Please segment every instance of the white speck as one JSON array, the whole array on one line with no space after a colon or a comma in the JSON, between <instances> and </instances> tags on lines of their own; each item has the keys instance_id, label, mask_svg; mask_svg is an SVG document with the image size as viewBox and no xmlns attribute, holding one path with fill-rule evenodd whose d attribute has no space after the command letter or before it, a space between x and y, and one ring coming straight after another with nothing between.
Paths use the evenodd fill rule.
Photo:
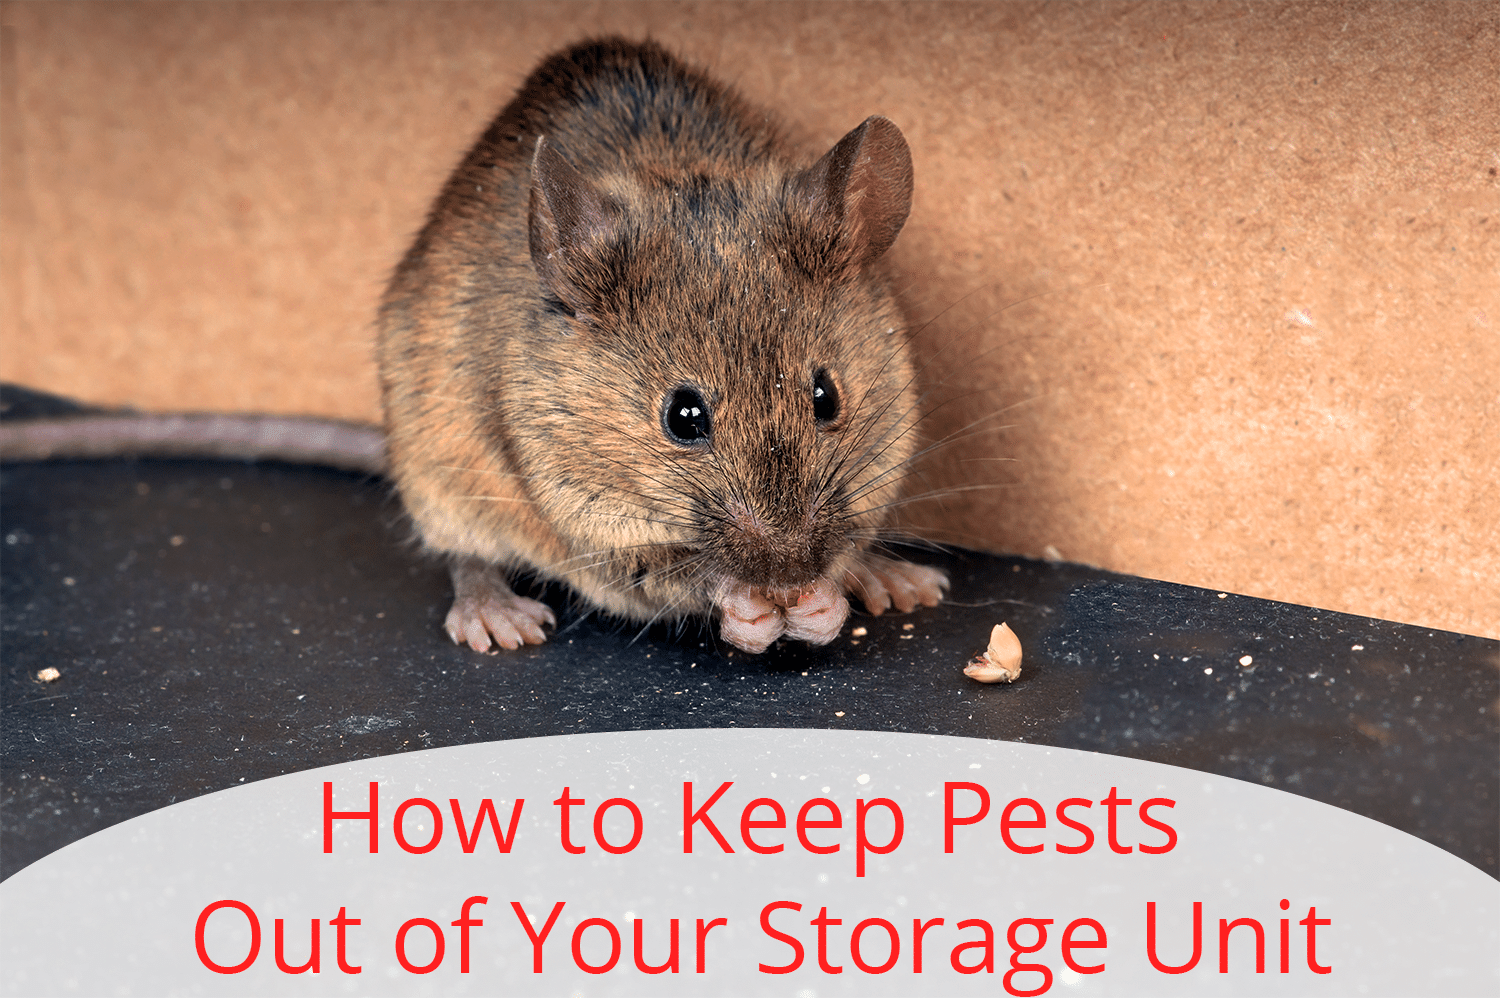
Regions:
<instances>
[{"instance_id":1,"label":"white speck","mask_svg":"<svg viewBox=\"0 0 1500 998\"><path fill-rule=\"evenodd\" d=\"M870 778L869 774L862 774L857 777L857 783L861 785L869 784Z\"/></svg>"},{"instance_id":2,"label":"white speck","mask_svg":"<svg viewBox=\"0 0 1500 998\"><path fill-rule=\"evenodd\" d=\"M1228 594L1223 592L1219 593L1217 598L1222 599L1226 599Z\"/></svg>"},{"instance_id":3,"label":"white speck","mask_svg":"<svg viewBox=\"0 0 1500 998\"><path fill-rule=\"evenodd\" d=\"M836 711L835 714L836 717L843 717L845 712L843 711Z\"/></svg>"},{"instance_id":4,"label":"white speck","mask_svg":"<svg viewBox=\"0 0 1500 998\"><path fill-rule=\"evenodd\" d=\"M982 768L982 764L978 763L972 763L967 767L970 769L978 769Z\"/></svg>"},{"instance_id":5,"label":"white speck","mask_svg":"<svg viewBox=\"0 0 1500 998\"><path fill-rule=\"evenodd\" d=\"M1351 651L1360 651L1364 650L1365 646L1361 644L1356 644L1351 646Z\"/></svg>"},{"instance_id":6,"label":"white speck","mask_svg":"<svg viewBox=\"0 0 1500 998\"><path fill-rule=\"evenodd\" d=\"M1205 667L1203 671L1205 675L1212 675L1213 671L1212 667Z\"/></svg>"},{"instance_id":7,"label":"white speck","mask_svg":"<svg viewBox=\"0 0 1500 998\"><path fill-rule=\"evenodd\" d=\"M910 623L906 623L902 625L902 630L908 631L913 630L916 624Z\"/></svg>"},{"instance_id":8,"label":"white speck","mask_svg":"<svg viewBox=\"0 0 1500 998\"><path fill-rule=\"evenodd\" d=\"M860 637L866 636L868 632L866 627L861 626L853 629L851 633L853 636Z\"/></svg>"},{"instance_id":9,"label":"white speck","mask_svg":"<svg viewBox=\"0 0 1500 998\"><path fill-rule=\"evenodd\" d=\"M1314 325L1314 321L1306 309L1293 308L1286 313L1285 318L1289 321L1304 326L1310 327Z\"/></svg>"},{"instance_id":10,"label":"white speck","mask_svg":"<svg viewBox=\"0 0 1500 998\"><path fill-rule=\"evenodd\" d=\"M1159 654L1153 654L1153 660L1159 660L1160 658Z\"/></svg>"},{"instance_id":11,"label":"white speck","mask_svg":"<svg viewBox=\"0 0 1500 998\"><path fill-rule=\"evenodd\" d=\"M1240 657L1239 662L1240 666L1250 666L1253 662L1253 657L1247 654Z\"/></svg>"}]
</instances>

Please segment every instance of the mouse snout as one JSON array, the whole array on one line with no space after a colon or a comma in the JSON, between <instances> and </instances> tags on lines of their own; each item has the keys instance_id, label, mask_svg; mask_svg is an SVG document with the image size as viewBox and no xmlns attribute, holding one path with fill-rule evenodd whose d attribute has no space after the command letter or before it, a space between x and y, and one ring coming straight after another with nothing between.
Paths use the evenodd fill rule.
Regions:
<instances>
[{"instance_id":1,"label":"mouse snout","mask_svg":"<svg viewBox=\"0 0 1500 998\"><path fill-rule=\"evenodd\" d=\"M795 603L797 596L826 572L836 550L835 533L828 521L814 511L789 514L755 509L743 502L735 500L726 504L724 542L721 554L727 574L755 586L779 604Z\"/></svg>"}]
</instances>

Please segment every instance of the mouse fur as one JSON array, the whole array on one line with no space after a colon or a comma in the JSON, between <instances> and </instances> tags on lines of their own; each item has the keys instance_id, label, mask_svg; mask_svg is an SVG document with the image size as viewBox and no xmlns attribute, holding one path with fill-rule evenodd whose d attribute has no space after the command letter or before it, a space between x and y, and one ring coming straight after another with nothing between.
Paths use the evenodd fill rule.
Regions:
<instances>
[{"instance_id":1,"label":"mouse fur","mask_svg":"<svg viewBox=\"0 0 1500 998\"><path fill-rule=\"evenodd\" d=\"M948 580L939 572L877 553L916 443L917 402L903 316L881 262L909 212L912 183L910 152L894 123L872 116L819 159L790 148L766 115L654 43L610 38L581 44L543 60L451 175L384 296L377 325L389 471L425 547L450 559L456 592L447 632L477 650L543 642L552 611L511 591L506 576L519 569L567 583L589 603L631 622L717 615L726 641L753 654L783 636L821 645L839 634L853 592L873 613L939 603Z\"/></svg>"}]
</instances>

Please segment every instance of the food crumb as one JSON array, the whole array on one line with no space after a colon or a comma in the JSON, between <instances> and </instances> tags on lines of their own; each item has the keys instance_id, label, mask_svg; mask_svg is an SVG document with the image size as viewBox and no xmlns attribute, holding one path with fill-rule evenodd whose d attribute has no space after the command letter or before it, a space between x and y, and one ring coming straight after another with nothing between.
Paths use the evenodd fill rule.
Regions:
<instances>
[{"instance_id":1,"label":"food crumb","mask_svg":"<svg viewBox=\"0 0 1500 998\"><path fill-rule=\"evenodd\" d=\"M1021 669L1022 649L1018 638L1007 624L1003 623L992 628L988 648L965 666L964 673L971 678L983 683L1013 682L1019 677Z\"/></svg>"},{"instance_id":2,"label":"food crumb","mask_svg":"<svg viewBox=\"0 0 1500 998\"><path fill-rule=\"evenodd\" d=\"M1351 646L1351 651L1360 651L1364 650L1364 646L1361 644L1356 644Z\"/></svg>"},{"instance_id":3,"label":"food crumb","mask_svg":"<svg viewBox=\"0 0 1500 998\"><path fill-rule=\"evenodd\" d=\"M868 632L867 628L863 626L853 628L851 634L856 637L864 637Z\"/></svg>"},{"instance_id":4,"label":"food crumb","mask_svg":"<svg viewBox=\"0 0 1500 998\"><path fill-rule=\"evenodd\" d=\"M843 717L845 713L844 711L836 711L835 714L836 717Z\"/></svg>"},{"instance_id":5,"label":"food crumb","mask_svg":"<svg viewBox=\"0 0 1500 998\"><path fill-rule=\"evenodd\" d=\"M40 670L36 673L36 679L41 682L46 683L54 682L60 678L61 674L57 668L53 667L47 667Z\"/></svg>"},{"instance_id":6,"label":"food crumb","mask_svg":"<svg viewBox=\"0 0 1500 998\"><path fill-rule=\"evenodd\" d=\"M1253 657L1249 653L1239 658L1239 665L1249 667L1253 662Z\"/></svg>"},{"instance_id":7,"label":"food crumb","mask_svg":"<svg viewBox=\"0 0 1500 998\"><path fill-rule=\"evenodd\" d=\"M902 625L902 629L906 631L910 631L915 628L915 624L909 622Z\"/></svg>"}]
</instances>

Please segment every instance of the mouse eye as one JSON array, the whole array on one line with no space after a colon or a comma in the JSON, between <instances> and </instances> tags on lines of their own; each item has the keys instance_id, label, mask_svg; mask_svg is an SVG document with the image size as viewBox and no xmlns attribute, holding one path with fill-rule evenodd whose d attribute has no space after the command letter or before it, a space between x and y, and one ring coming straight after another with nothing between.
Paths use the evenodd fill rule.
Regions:
<instances>
[{"instance_id":1,"label":"mouse eye","mask_svg":"<svg viewBox=\"0 0 1500 998\"><path fill-rule=\"evenodd\" d=\"M834 378L827 369L819 369L813 377L813 408L815 419L821 424L832 424L837 420L840 410L840 402L838 390Z\"/></svg>"},{"instance_id":2,"label":"mouse eye","mask_svg":"<svg viewBox=\"0 0 1500 998\"><path fill-rule=\"evenodd\" d=\"M680 386L667 399L663 410L662 421L665 433L669 440L680 445L692 445L709 440L711 427L710 414L707 403L696 389L688 386Z\"/></svg>"}]
</instances>

